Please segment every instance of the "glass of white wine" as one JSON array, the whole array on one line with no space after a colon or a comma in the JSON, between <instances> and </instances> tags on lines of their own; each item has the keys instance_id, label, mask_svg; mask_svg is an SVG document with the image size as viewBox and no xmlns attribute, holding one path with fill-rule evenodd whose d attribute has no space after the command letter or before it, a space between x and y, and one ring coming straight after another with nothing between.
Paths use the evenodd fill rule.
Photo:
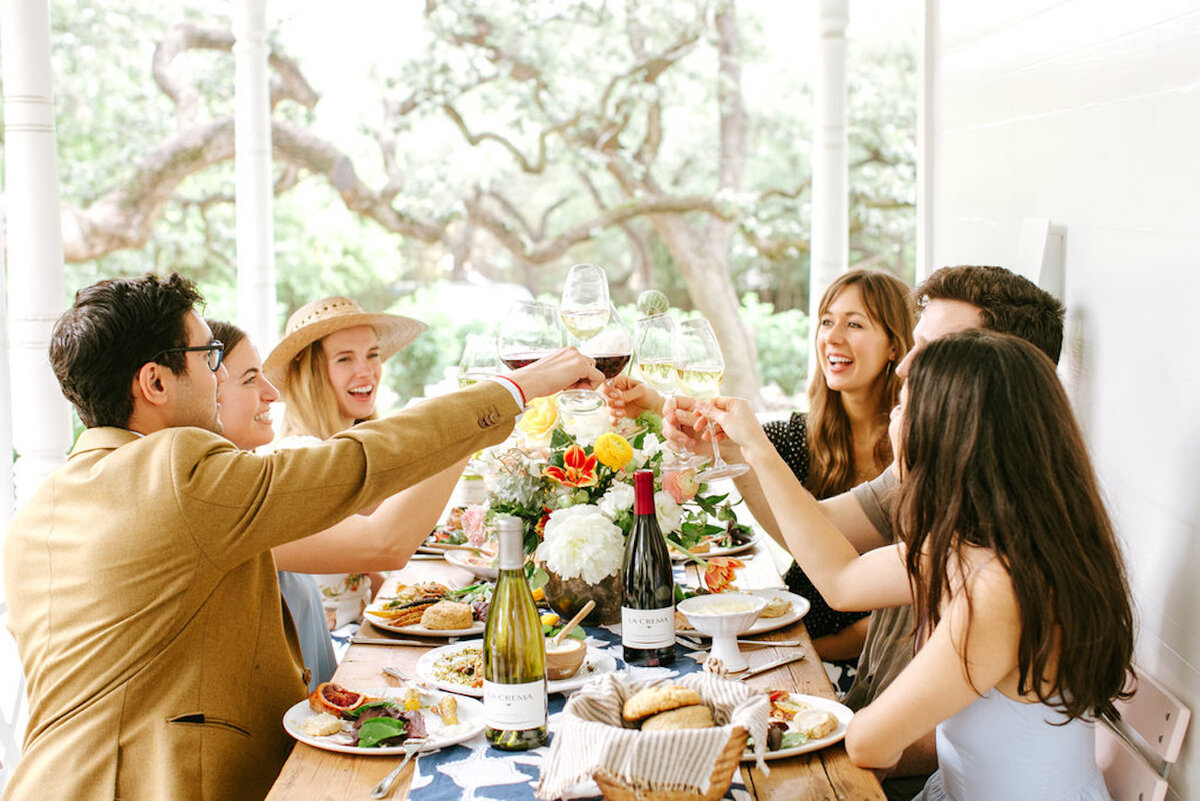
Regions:
<instances>
[{"instance_id":1,"label":"glass of white wine","mask_svg":"<svg viewBox=\"0 0 1200 801\"><path fill-rule=\"evenodd\" d=\"M496 341L494 337L481 334L467 334L462 355L458 367L458 382L460 388L464 388L501 371L501 365L497 355Z\"/></svg>"},{"instance_id":2,"label":"glass of white wine","mask_svg":"<svg viewBox=\"0 0 1200 801\"><path fill-rule=\"evenodd\" d=\"M568 271L560 300L560 313L563 325L575 339L580 351L591 356L597 355L585 348L584 344L598 337L606 328L610 320L611 312L609 288L606 274L602 268L593 264L576 264ZM564 392L569 403L603 405L603 396L593 390L580 389ZM600 368L600 359L596 364Z\"/></svg>"},{"instance_id":3,"label":"glass of white wine","mask_svg":"<svg viewBox=\"0 0 1200 801\"><path fill-rule=\"evenodd\" d=\"M600 334L608 321L610 313L610 301L609 288L606 274L602 268L593 264L576 264L570 268L564 284L560 302L560 311L564 327L581 342Z\"/></svg>"},{"instance_id":4,"label":"glass of white wine","mask_svg":"<svg viewBox=\"0 0 1200 801\"><path fill-rule=\"evenodd\" d=\"M700 400L710 400L718 394L725 367L723 356L718 342L710 323L705 318L694 318L682 322L679 326L679 357L676 362L678 391ZM705 482L742 475L750 469L746 464L728 464L721 458L715 429L712 433L713 461L711 466L697 474L697 479Z\"/></svg>"},{"instance_id":5,"label":"glass of white wine","mask_svg":"<svg viewBox=\"0 0 1200 801\"><path fill-rule=\"evenodd\" d=\"M635 323L634 344L635 361L642 380L660 393L669 397L675 394L678 374L677 361L681 354L678 324L672 316L664 313L642 318ZM706 461L706 457L691 453L686 447L676 454L676 464L681 467L694 467Z\"/></svg>"}]
</instances>

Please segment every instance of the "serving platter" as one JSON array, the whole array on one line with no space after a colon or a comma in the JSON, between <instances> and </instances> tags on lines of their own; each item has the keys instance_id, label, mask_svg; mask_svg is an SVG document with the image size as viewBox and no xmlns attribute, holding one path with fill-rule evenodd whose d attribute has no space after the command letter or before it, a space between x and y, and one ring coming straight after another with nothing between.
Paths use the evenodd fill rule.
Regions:
<instances>
[{"instance_id":1,"label":"serving platter","mask_svg":"<svg viewBox=\"0 0 1200 801\"><path fill-rule=\"evenodd\" d=\"M485 551L482 555L466 550L449 550L444 552L444 559L451 564L469 571L478 577L494 580L498 578L498 568L492 565L493 555Z\"/></svg>"},{"instance_id":2,"label":"serving platter","mask_svg":"<svg viewBox=\"0 0 1200 801\"><path fill-rule=\"evenodd\" d=\"M695 552L694 556L704 559L712 557L737 555L752 549L758 542L763 532L756 530L749 539L731 546L713 547L703 552ZM691 558L668 543L671 557L673 561L687 561Z\"/></svg>"},{"instance_id":3,"label":"serving platter","mask_svg":"<svg viewBox=\"0 0 1200 801\"><path fill-rule=\"evenodd\" d=\"M824 737L811 740L799 745L774 751L767 751L763 757L767 760L779 759L815 751L837 743L844 739L848 724L854 713L847 707L836 701L816 696L794 693L788 693L789 700L806 704L815 710L823 710L832 713L838 722L837 727L829 734ZM747 748L742 757L742 761L755 760L753 749Z\"/></svg>"},{"instance_id":4,"label":"serving platter","mask_svg":"<svg viewBox=\"0 0 1200 801\"><path fill-rule=\"evenodd\" d=\"M447 726L437 713L426 708L429 704L438 703L444 694L428 690L421 690L422 710L428 735L419 752L434 751L470 739L484 729L484 712L482 703L470 698L456 698L459 723L453 726ZM303 731L304 722L317 714L310 707L308 701L304 700L289 708L283 717L283 725L287 733L298 741L319 749L354 755L373 756L399 755L405 752L404 745L364 748L351 744L352 735L344 731L337 734L326 736L315 736ZM392 688L373 689L367 695L397 699L402 698L407 688Z\"/></svg>"},{"instance_id":5,"label":"serving platter","mask_svg":"<svg viewBox=\"0 0 1200 801\"><path fill-rule=\"evenodd\" d=\"M408 635L434 638L463 637L483 634L485 627L485 622L476 620L471 627L456 629L431 629L424 626L419 623L407 625L395 625L377 614L373 613L368 609L363 615L373 626L388 631Z\"/></svg>"},{"instance_id":6,"label":"serving platter","mask_svg":"<svg viewBox=\"0 0 1200 801\"><path fill-rule=\"evenodd\" d=\"M421 656L416 665L416 672L419 678L441 689L456 693L482 698L482 687L475 687L451 680L437 670L441 660L452 658L463 651L473 649L481 652L482 646L479 640L452 644L432 649ZM616 659L604 651L589 647L583 664L576 674L566 679L546 682L548 693L568 692L581 687L593 678L616 670Z\"/></svg>"},{"instance_id":7,"label":"serving platter","mask_svg":"<svg viewBox=\"0 0 1200 801\"><path fill-rule=\"evenodd\" d=\"M766 588L739 591L749 594L771 599L779 598L788 601L791 605L790 609L782 615L775 617L759 617L748 630L738 635L740 637L747 637L783 628L803 618L810 608L809 600L783 589ZM710 636L691 627L677 627L677 633L690 637L707 637Z\"/></svg>"}]
</instances>

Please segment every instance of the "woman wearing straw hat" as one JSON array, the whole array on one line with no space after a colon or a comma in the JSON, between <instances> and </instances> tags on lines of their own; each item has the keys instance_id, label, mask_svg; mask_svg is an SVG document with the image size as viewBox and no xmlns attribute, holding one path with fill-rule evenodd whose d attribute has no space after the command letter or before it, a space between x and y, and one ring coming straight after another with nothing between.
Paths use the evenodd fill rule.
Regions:
<instances>
[{"instance_id":1,"label":"woman wearing straw hat","mask_svg":"<svg viewBox=\"0 0 1200 801\"><path fill-rule=\"evenodd\" d=\"M323 440L365 419L373 418L383 362L413 340L426 326L421 322L397 315L364 313L353 300L334 296L305 305L289 318L283 339L261 365L252 343L232 326L218 324L229 341L227 358L232 358L230 380L222 391L222 420L233 443L246 449L265 446L275 449L303 446ZM370 513L353 515L320 534L274 549L281 589L297 627L306 664L312 672L311 687L330 678L337 665L328 631L358 617L369 596L363 572L399 569L432 529L461 472L465 460L383 502ZM279 396L277 385L286 403L283 438L271 443L269 407Z\"/></svg>"}]
</instances>

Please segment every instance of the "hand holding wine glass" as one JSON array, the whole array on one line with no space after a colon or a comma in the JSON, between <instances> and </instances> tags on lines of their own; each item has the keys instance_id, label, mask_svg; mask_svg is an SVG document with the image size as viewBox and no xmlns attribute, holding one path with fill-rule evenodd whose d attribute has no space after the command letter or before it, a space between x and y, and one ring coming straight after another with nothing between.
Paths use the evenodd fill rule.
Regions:
<instances>
[{"instance_id":1,"label":"hand holding wine glass","mask_svg":"<svg viewBox=\"0 0 1200 801\"><path fill-rule=\"evenodd\" d=\"M636 362L642 378L649 386L669 398L674 395L678 373L677 366L680 355L679 327L674 318L668 314L657 314L638 320L635 327L634 344ZM696 466L706 459L692 453L684 446L675 456L680 467Z\"/></svg>"},{"instance_id":2,"label":"hand holding wine glass","mask_svg":"<svg viewBox=\"0 0 1200 801\"><path fill-rule=\"evenodd\" d=\"M702 318L693 318L680 324L679 338L681 355L677 364L680 390L698 399L709 400L718 394L725 367L723 356L710 322ZM697 479L705 482L742 475L750 469L746 464L726 464L720 454L716 429L712 429L710 434L713 452L713 462L711 467L697 474Z\"/></svg>"}]
</instances>

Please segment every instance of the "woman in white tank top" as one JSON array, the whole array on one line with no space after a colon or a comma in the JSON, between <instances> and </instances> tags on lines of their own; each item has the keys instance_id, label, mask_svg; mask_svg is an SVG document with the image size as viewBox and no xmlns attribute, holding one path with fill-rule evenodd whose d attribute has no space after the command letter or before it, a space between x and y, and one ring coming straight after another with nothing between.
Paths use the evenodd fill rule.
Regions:
<instances>
[{"instance_id":1,"label":"woman in white tank top","mask_svg":"<svg viewBox=\"0 0 1200 801\"><path fill-rule=\"evenodd\" d=\"M920 621L915 659L874 702L857 713L848 727L845 746L855 764L884 770L896 764L906 748L936 728L939 768L918 798L928 801L1096 801L1109 799L1094 760L1092 720L1121 696L1130 676L1133 644L1132 613L1123 563L1078 427L1050 360L1025 340L985 331L967 331L931 341L916 356L890 428L902 480L895 508L901 544L858 555L806 493L800 492L744 401L719 397L698 424L702 430L710 420L741 446L743 457L755 470L794 556L834 609L873 609L913 602Z\"/></svg>"}]
</instances>

